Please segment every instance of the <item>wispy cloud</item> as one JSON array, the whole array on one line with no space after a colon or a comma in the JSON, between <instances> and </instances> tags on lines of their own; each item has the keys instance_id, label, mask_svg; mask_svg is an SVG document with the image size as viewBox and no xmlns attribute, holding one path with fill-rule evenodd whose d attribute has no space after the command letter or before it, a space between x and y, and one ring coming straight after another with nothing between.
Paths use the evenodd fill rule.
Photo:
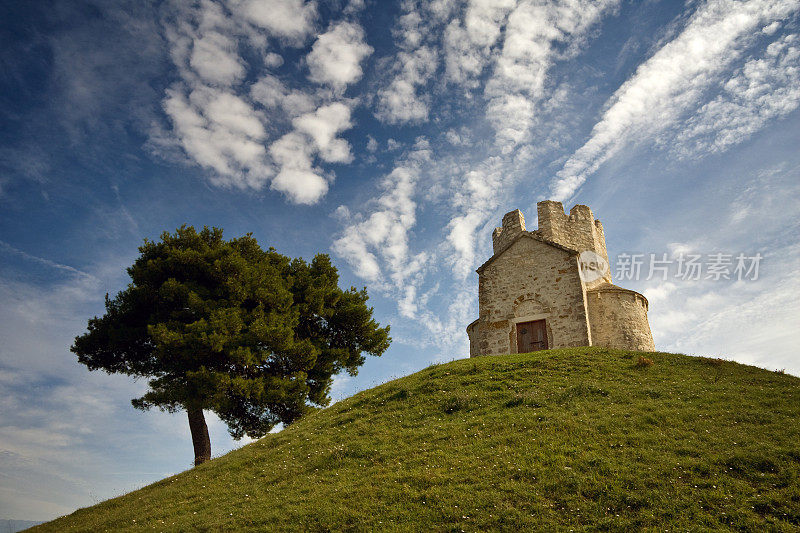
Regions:
<instances>
[{"instance_id":1,"label":"wispy cloud","mask_svg":"<svg viewBox=\"0 0 800 533\"><path fill-rule=\"evenodd\" d=\"M46 258L39 257L18 249L4 241L0 240L0 250L17 256L29 261L51 268L73 274L90 281L99 281L96 277L88 273L75 268L71 266L59 263Z\"/></svg>"},{"instance_id":2,"label":"wispy cloud","mask_svg":"<svg viewBox=\"0 0 800 533\"><path fill-rule=\"evenodd\" d=\"M517 4L516 0L502 0L498 1L474 0L467 3L463 19L455 18L449 22L444 33L445 69L448 79L457 84L470 88L476 88L479 84L479 78L489 63L493 47L501 36L503 28L511 11Z\"/></svg>"},{"instance_id":3,"label":"wispy cloud","mask_svg":"<svg viewBox=\"0 0 800 533\"><path fill-rule=\"evenodd\" d=\"M537 114L537 105L545 97L549 71L556 61L564 58L565 54L557 50L557 45L566 45L566 49L576 51L586 32L613 8L619 4L618 0L575 0L564 2L546 2L521 1L508 15L502 47L494 62L493 72L485 87L485 95L488 100L486 115L496 130L497 140L507 154L513 147L527 139ZM500 18L496 16L491 19L495 25Z\"/></svg>"},{"instance_id":4,"label":"wispy cloud","mask_svg":"<svg viewBox=\"0 0 800 533\"><path fill-rule=\"evenodd\" d=\"M409 233L416 223L417 215L418 182L420 178L421 166L430 160L431 154L427 140L419 139L415 148L402 158L394 169L381 182L382 193L374 202L374 207L368 215L352 219L342 234L333 242L332 250L348 261L358 275L383 286L386 291L391 287L404 293L409 279L423 268L426 258L425 253L411 254L409 247Z\"/></svg>"},{"instance_id":5,"label":"wispy cloud","mask_svg":"<svg viewBox=\"0 0 800 533\"><path fill-rule=\"evenodd\" d=\"M395 42L398 51L389 64L390 75L382 79L382 86L377 92L377 100L375 114L378 119L390 124L421 123L429 118L431 97L429 89L439 65L440 55L438 47L440 29L458 3L448 1L422 2L418 0L408 0L403 3L403 13L399 18L394 30Z\"/></svg>"},{"instance_id":6,"label":"wispy cloud","mask_svg":"<svg viewBox=\"0 0 800 533\"><path fill-rule=\"evenodd\" d=\"M690 110L695 109L710 86L721 81L733 62L740 58L759 31L796 12L800 5L796 0L754 0L747 2L728 0L711 0L699 7L680 34L661 48L637 69L634 75L616 91L601 119L593 128L590 138L566 161L552 185L551 192L556 199L563 200L569 198L599 166L631 142L652 139L660 132L670 127Z\"/></svg>"},{"instance_id":7,"label":"wispy cloud","mask_svg":"<svg viewBox=\"0 0 800 533\"><path fill-rule=\"evenodd\" d=\"M677 141L674 151L681 156L723 151L745 140L772 120L789 114L800 106L800 35L790 34L768 45L762 57L750 59L723 85L721 94L702 106L697 113L690 117L683 128L673 139Z\"/></svg>"},{"instance_id":8,"label":"wispy cloud","mask_svg":"<svg viewBox=\"0 0 800 533\"><path fill-rule=\"evenodd\" d=\"M376 116L380 119L390 124L417 123L428 119L430 102L430 97L425 94L423 90L437 69L438 54L433 48L426 46L421 46L411 51L400 51L392 68L396 73L387 87L378 91L378 100Z\"/></svg>"}]
</instances>

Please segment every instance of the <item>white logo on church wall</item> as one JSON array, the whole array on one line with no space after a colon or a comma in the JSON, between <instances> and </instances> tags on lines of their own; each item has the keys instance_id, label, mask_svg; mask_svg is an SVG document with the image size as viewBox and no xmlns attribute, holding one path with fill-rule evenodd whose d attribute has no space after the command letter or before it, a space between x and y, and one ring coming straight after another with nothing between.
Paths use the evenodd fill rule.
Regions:
<instances>
[{"instance_id":1,"label":"white logo on church wall","mask_svg":"<svg viewBox=\"0 0 800 533\"><path fill-rule=\"evenodd\" d=\"M584 251L579 254L580 278L587 283L609 276L610 270L608 262L600 255L592 251Z\"/></svg>"}]
</instances>

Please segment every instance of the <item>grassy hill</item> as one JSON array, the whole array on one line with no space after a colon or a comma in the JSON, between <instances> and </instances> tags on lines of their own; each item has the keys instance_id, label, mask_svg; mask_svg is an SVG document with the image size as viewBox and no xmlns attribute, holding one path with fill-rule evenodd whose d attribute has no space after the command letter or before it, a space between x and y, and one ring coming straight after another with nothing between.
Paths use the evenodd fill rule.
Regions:
<instances>
[{"instance_id":1,"label":"grassy hill","mask_svg":"<svg viewBox=\"0 0 800 533\"><path fill-rule=\"evenodd\" d=\"M461 360L432 367L356 395L312 415L285 430L191 470L40 526L35 531L172 530L253 530L358 531L391 530L477 531L490 529L607 530L800 530L800 378L729 362L664 353L648 354L654 365L637 365L639 353L592 348L541 351L531 354Z\"/></svg>"}]
</instances>

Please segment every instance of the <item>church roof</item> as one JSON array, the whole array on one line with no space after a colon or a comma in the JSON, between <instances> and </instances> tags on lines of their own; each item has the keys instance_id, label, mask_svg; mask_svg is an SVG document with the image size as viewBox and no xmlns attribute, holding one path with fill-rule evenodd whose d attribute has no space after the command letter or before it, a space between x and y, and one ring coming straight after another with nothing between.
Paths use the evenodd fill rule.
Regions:
<instances>
[{"instance_id":1,"label":"church roof","mask_svg":"<svg viewBox=\"0 0 800 533\"><path fill-rule=\"evenodd\" d=\"M476 272L480 274L486 267L511 247L515 243L522 238L531 238L538 241L571 254L578 255L578 251L544 238L537 232L522 231L500 250L491 257L484 263L476 269Z\"/></svg>"}]
</instances>

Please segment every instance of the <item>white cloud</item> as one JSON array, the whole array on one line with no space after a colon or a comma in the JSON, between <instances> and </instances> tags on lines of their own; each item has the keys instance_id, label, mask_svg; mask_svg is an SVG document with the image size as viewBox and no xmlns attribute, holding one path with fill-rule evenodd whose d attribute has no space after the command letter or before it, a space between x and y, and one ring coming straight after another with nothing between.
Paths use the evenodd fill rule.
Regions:
<instances>
[{"instance_id":1,"label":"white cloud","mask_svg":"<svg viewBox=\"0 0 800 533\"><path fill-rule=\"evenodd\" d=\"M292 117L312 111L316 105L315 98L311 95L298 90L292 90L285 95L281 101L281 106L288 116Z\"/></svg>"},{"instance_id":2,"label":"white cloud","mask_svg":"<svg viewBox=\"0 0 800 533\"><path fill-rule=\"evenodd\" d=\"M310 35L314 28L314 23L317 17L317 10L316 3L312 1L308 2L301 0L229 0L230 9L237 13L249 22L268 31L271 35L285 39L292 44L301 44Z\"/></svg>"},{"instance_id":3,"label":"white cloud","mask_svg":"<svg viewBox=\"0 0 800 533\"><path fill-rule=\"evenodd\" d=\"M290 117L296 116L313 111L316 105L316 100L313 95L297 90L289 90L281 80L272 75L268 74L263 76L252 85L250 89L250 97L256 102L267 108L277 109L281 109Z\"/></svg>"},{"instance_id":4,"label":"white cloud","mask_svg":"<svg viewBox=\"0 0 800 533\"><path fill-rule=\"evenodd\" d=\"M464 141L458 132L451 128L446 133L446 138L449 143L455 146L463 145Z\"/></svg>"},{"instance_id":5,"label":"white cloud","mask_svg":"<svg viewBox=\"0 0 800 533\"><path fill-rule=\"evenodd\" d=\"M280 106L289 91L281 80L272 74L267 74L257 80L250 88L250 95L253 100L268 108L276 108Z\"/></svg>"},{"instance_id":6,"label":"white cloud","mask_svg":"<svg viewBox=\"0 0 800 533\"><path fill-rule=\"evenodd\" d=\"M517 4L516 0L469 0L464 19L464 26L470 41L478 45L487 46L493 45L500 35L502 26L508 14Z\"/></svg>"},{"instance_id":7,"label":"white cloud","mask_svg":"<svg viewBox=\"0 0 800 533\"><path fill-rule=\"evenodd\" d=\"M381 120L390 124L414 123L427 120L429 111L429 96L420 93L420 88L424 86L436 70L438 63L438 54L434 48L423 46L410 53L402 51L398 53L394 68L397 72L388 86L378 91L378 101L375 115Z\"/></svg>"},{"instance_id":8,"label":"white cloud","mask_svg":"<svg viewBox=\"0 0 800 533\"><path fill-rule=\"evenodd\" d=\"M173 131L180 145L191 158L203 167L214 170L208 179L216 185L256 189L264 185L272 175L272 171L265 158L266 152L263 142L265 132L254 110L244 101L232 94L207 88L193 91L187 99L177 88L168 89L163 106L173 125Z\"/></svg>"},{"instance_id":9,"label":"white cloud","mask_svg":"<svg viewBox=\"0 0 800 533\"><path fill-rule=\"evenodd\" d=\"M279 54L272 52L270 52L264 55L264 65L271 68L275 68L279 67L283 65L284 61L283 57Z\"/></svg>"},{"instance_id":10,"label":"white cloud","mask_svg":"<svg viewBox=\"0 0 800 533\"><path fill-rule=\"evenodd\" d=\"M404 79L397 78L393 81L389 87L379 92L379 106L375 116L390 124L396 124L410 122L418 122L428 119L428 107L427 100L416 93L416 86Z\"/></svg>"},{"instance_id":11,"label":"white cloud","mask_svg":"<svg viewBox=\"0 0 800 533\"><path fill-rule=\"evenodd\" d=\"M328 185L325 179L312 169L290 167L284 166L272 181L271 188L278 191L285 193L288 198L295 203L302 204L315 204L325 195L328 189Z\"/></svg>"},{"instance_id":12,"label":"white cloud","mask_svg":"<svg viewBox=\"0 0 800 533\"><path fill-rule=\"evenodd\" d=\"M260 140L266 136L265 128L251 106L241 98L229 93L215 93L204 107L204 113L211 122L236 134L241 134L253 139Z\"/></svg>"},{"instance_id":13,"label":"white cloud","mask_svg":"<svg viewBox=\"0 0 800 533\"><path fill-rule=\"evenodd\" d=\"M264 115L256 111L246 95L239 94L236 86L246 73L245 65L238 53L238 40L244 31L233 17L218 3L206 0L195 6L190 7L176 2L175 21L167 27L166 33L171 46L171 55L183 81L174 84L168 89L162 103L162 107L171 124L170 140L164 141L164 134L158 133L153 143L176 144L188 157L189 161L208 170L207 178L213 185L248 189L258 189L266 185L274 174L265 146L267 135Z\"/></svg>"},{"instance_id":14,"label":"white cloud","mask_svg":"<svg viewBox=\"0 0 800 533\"><path fill-rule=\"evenodd\" d=\"M240 30L221 4L210 0L205 0L194 5L177 2L168 3L170 23L165 25L165 33L170 46L170 55L183 78L193 84L202 83L226 87L240 80L246 74L245 66L238 53Z\"/></svg>"},{"instance_id":15,"label":"white cloud","mask_svg":"<svg viewBox=\"0 0 800 533\"><path fill-rule=\"evenodd\" d=\"M674 123L688 109L697 103L703 93L742 52L743 47L755 31L764 25L787 16L800 7L800 2L788 0L781 1L759 0L744 2L729 0L712 0L699 8L682 32L637 69L636 73L617 90L602 118L593 128L590 139L570 157L559 172L551 190L555 199L568 199L591 173L629 141L650 137Z\"/></svg>"},{"instance_id":16,"label":"white cloud","mask_svg":"<svg viewBox=\"0 0 800 533\"><path fill-rule=\"evenodd\" d=\"M469 211L465 214L453 218L448 225L447 241L454 252L452 258L453 270L461 279L465 279L474 269L476 261L475 244L477 238L476 231L485 221L486 214L479 210L475 209Z\"/></svg>"},{"instance_id":17,"label":"white cloud","mask_svg":"<svg viewBox=\"0 0 800 533\"><path fill-rule=\"evenodd\" d=\"M347 227L341 236L335 240L332 246L332 250L347 261L357 276L372 282L378 282L381 277L381 268L375 254L368 249L368 244L365 236L360 233L360 224Z\"/></svg>"},{"instance_id":18,"label":"white cloud","mask_svg":"<svg viewBox=\"0 0 800 533\"><path fill-rule=\"evenodd\" d=\"M762 28L761 32L767 35L771 35L773 34L780 28L781 24L779 21L775 21L771 23Z\"/></svg>"},{"instance_id":19,"label":"white cloud","mask_svg":"<svg viewBox=\"0 0 800 533\"><path fill-rule=\"evenodd\" d=\"M469 273L474 266L465 261L452 267L460 274L456 283L458 290L442 294L438 284L425 288L431 272L437 269L439 242L421 252L413 246L418 214L421 205L430 205L431 188L440 186L449 179L456 181L456 167L447 159L443 161L432 158L435 150L425 138L419 138L408 154L400 157L391 173L386 176L380 186L381 193L361 215L348 215L344 220L346 227L333 243L332 251L347 261L357 275L369 281L371 286L384 292L397 302L399 316L413 321L424 329L427 334L398 341L421 346L436 346L447 349L450 354L462 354L466 348L466 338L463 328L471 320L475 302L473 290L464 288L463 272ZM455 245L474 242L474 236L462 238L462 232L475 233L472 221L455 220L446 227ZM470 198L451 188L442 194L457 194L459 204L479 200L487 185L485 176L475 173L470 181L475 191ZM474 255L471 245L465 244L464 248ZM442 310L438 313L432 309L431 302Z\"/></svg>"},{"instance_id":20,"label":"white cloud","mask_svg":"<svg viewBox=\"0 0 800 533\"><path fill-rule=\"evenodd\" d=\"M245 68L238 55L237 42L233 39L215 31L211 31L193 40L191 55L189 61L190 66L208 83L223 85L229 85L243 77L245 73Z\"/></svg>"},{"instance_id":21,"label":"white cloud","mask_svg":"<svg viewBox=\"0 0 800 533\"><path fill-rule=\"evenodd\" d=\"M272 182L271 188L285 194L291 201L301 204L313 204L319 201L326 193L328 189L328 184L326 179L320 175L320 171L312 167L313 148L308 138L297 132L292 132L285 135L273 143L270 147L270 153L280 170Z\"/></svg>"},{"instance_id":22,"label":"white cloud","mask_svg":"<svg viewBox=\"0 0 800 533\"><path fill-rule=\"evenodd\" d=\"M344 205L339 205L336 209L332 214L333 217L343 222L348 222L351 216L350 211L348 207Z\"/></svg>"},{"instance_id":23,"label":"white cloud","mask_svg":"<svg viewBox=\"0 0 800 533\"><path fill-rule=\"evenodd\" d=\"M431 91L430 86L439 67L441 53L439 40L445 24L460 2L448 0L439 0L432 2L413 0L401 2L403 13L398 19L393 32L398 53L387 65L390 75L386 77L385 84L377 92L374 114L380 120L389 124L414 124L426 121L430 111Z\"/></svg>"},{"instance_id":24,"label":"white cloud","mask_svg":"<svg viewBox=\"0 0 800 533\"><path fill-rule=\"evenodd\" d=\"M343 91L347 86L359 80L362 76L361 61L371 54L373 49L364 42L364 31L359 25L348 22L341 22L332 26L326 33L319 35L306 59L310 70L309 79L319 84L328 84L337 91Z\"/></svg>"},{"instance_id":25,"label":"white cloud","mask_svg":"<svg viewBox=\"0 0 800 533\"><path fill-rule=\"evenodd\" d=\"M379 148L379 144L377 140L373 137L371 135L367 135L367 139L368 139L366 146L367 151L371 153L375 153L378 149Z\"/></svg>"},{"instance_id":26,"label":"white cloud","mask_svg":"<svg viewBox=\"0 0 800 533\"><path fill-rule=\"evenodd\" d=\"M650 304L650 305L657 304L666 300L671 294L675 292L678 287L676 284L670 281L665 281L654 287L648 288L647 293L647 298Z\"/></svg>"},{"instance_id":27,"label":"white cloud","mask_svg":"<svg viewBox=\"0 0 800 533\"><path fill-rule=\"evenodd\" d=\"M486 114L494 125L498 142L504 145L504 154L510 153L511 149L526 139L530 129L534 122L535 104L528 96L513 94L497 94L492 97L488 105Z\"/></svg>"},{"instance_id":28,"label":"white cloud","mask_svg":"<svg viewBox=\"0 0 800 533\"><path fill-rule=\"evenodd\" d=\"M403 4L404 14L398 18L398 22L394 31L398 47L404 50L411 50L420 46L424 40L426 31L423 18L420 13L422 7L416 2L406 2Z\"/></svg>"},{"instance_id":29,"label":"white cloud","mask_svg":"<svg viewBox=\"0 0 800 533\"><path fill-rule=\"evenodd\" d=\"M313 158L317 156L324 161L335 163L349 163L353 159L349 143L343 139L335 138L337 134L351 127L349 107L342 103L337 102L319 107L315 112L302 115L293 120L294 131L286 134L272 144L268 150L279 170L271 185L272 189L282 192L293 202L303 204L315 204L327 193L329 185L321 170L313 167Z\"/></svg>"},{"instance_id":30,"label":"white cloud","mask_svg":"<svg viewBox=\"0 0 800 533\"><path fill-rule=\"evenodd\" d=\"M297 131L303 132L313 140L321 158L327 162L348 163L352 161L353 157L350 151L350 146L345 140L336 138L336 134L348 129L353 125L350 121L350 110L346 105L337 102L319 108L316 112L304 115L294 119L293 124Z\"/></svg>"},{"instance_id":31,"label":"white cloud","mask_svg":"<svg viewBox=\"0 0 800 533\"><path fill-rule=\"evenodd\" d=\"M398 301L398 309L401 315L402 316L413 319L416 318L416 314L419 306L415 303L416 295L416 287L412 285L405 286L405 294L403 298Z\"/></svg>"},{"instance_id":32,"label":"white cloud","mask_svg":"<svg viewBox=\"0 0 800 533\"><path fill-rule=\"evenodd\" d=\"M448 226L446 241L452 252L449 261L456 276L460 279L464 279L473 272L478 263L476 242L479 237L478 231L494 213L499 204L499 198L503 195L498 193L504 182L510 182L512 177L507 175L501 158L494 158L483 164L456 177L457 183L451 192L450 204L461 214L453 217Z\"/></svg>"}]
</instances>

